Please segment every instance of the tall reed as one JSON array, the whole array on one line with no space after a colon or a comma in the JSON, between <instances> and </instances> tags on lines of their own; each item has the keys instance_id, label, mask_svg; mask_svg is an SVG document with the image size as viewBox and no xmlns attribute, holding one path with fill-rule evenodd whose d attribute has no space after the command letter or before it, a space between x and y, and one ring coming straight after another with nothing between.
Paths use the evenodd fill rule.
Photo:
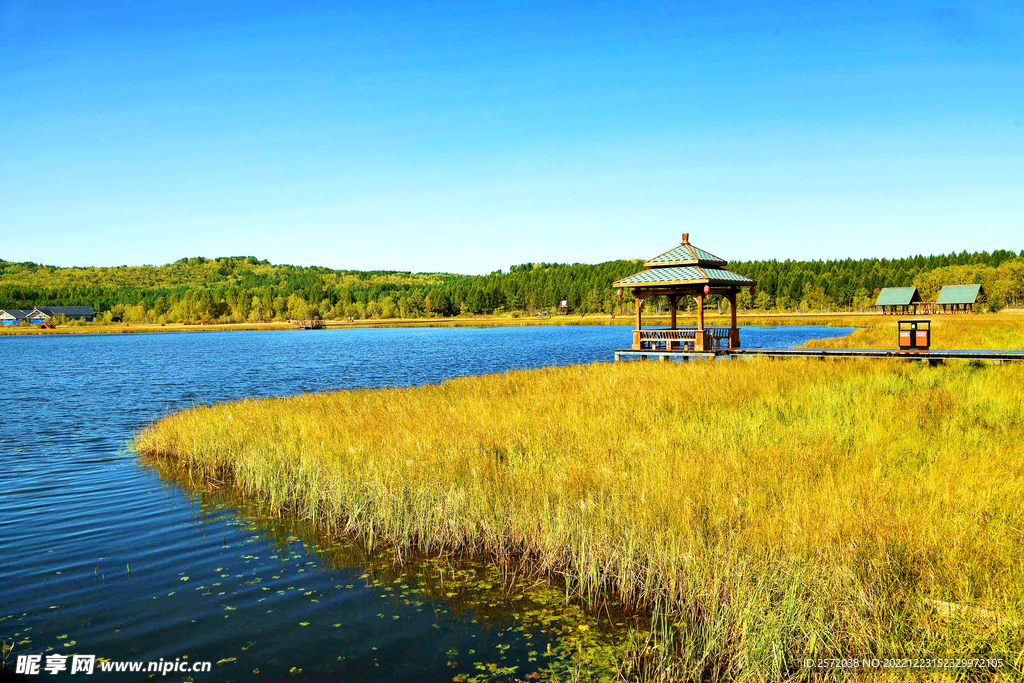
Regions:
<instances>
[{"instance_id":1,"label":"tall reed","mask_svg":"<svg viewBox=\"0 0 1024 683\"><path fill-rule=\"evenodd\" d=\"M803 658L831 656L1000 656L1019 670L1024 643L1024 449L1024 367L924 366L877 361L756 361L600 364L465 378L418 388L353 391L238 402L191 409L164 418L138 435L135 448L147 457L172 458L188 476L227 482L283 514L296 514L332 531L434 553L479 554L563 580L569 591L591 599L612 590L626 606L655 613L663 655L643 669L650 678L766 680L805 676Z\"/></svg>"}]
</instances>

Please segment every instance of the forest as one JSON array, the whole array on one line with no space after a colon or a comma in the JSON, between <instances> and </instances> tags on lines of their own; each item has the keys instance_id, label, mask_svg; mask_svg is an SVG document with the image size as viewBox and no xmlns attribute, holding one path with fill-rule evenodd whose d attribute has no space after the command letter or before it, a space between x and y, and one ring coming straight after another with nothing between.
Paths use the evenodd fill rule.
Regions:
<instances>
[{"instance_id":1,"label":"forest","mask_svg":"<svg viewBox=\"0 0 1024 683\"><path fill-rule=\"evenodd\" d=\"M46 305L90 305L102 314L101 319L153 323L178 322L235 322L322 318L327 319L411 318L490 314L535 315L545 310L555 314L560 300L567 300L571 314L631 314L634 305L627 292L620 300L610 283L644 268L642 260L621 260L595 264L526 263L484 275L343 270L275 264L253 257L187 258L163 266L61 267L0 260L0 308L29 308ZM730 262L728 268L758 280L753 294L744 289L737 304L741 310L824 312L869 310L882 287L916 285L925 299L933 301L942 285L982 283L987 293L986 310L1024 305L1024 252L996 251L886 259ZM656 297L645 303L645 310L658 312L665 304ZM708 306L723 310L723 302L712 296Z\"/></svg>"}]
</instances>

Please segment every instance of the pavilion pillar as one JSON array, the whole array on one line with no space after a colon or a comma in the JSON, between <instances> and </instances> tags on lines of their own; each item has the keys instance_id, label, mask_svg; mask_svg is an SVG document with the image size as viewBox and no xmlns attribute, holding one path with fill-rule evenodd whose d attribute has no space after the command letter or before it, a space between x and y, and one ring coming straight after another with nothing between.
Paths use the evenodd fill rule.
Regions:
<instances>
[{"instance_id":1,"label":"pavilion pillar","mask_svg":"<svg viewBox=\"0 0 1024 683\"><path fill-rule=\"evenodd\" d=\"M729 348L739 348L740 344L737 317L737 291L733 290L726 296L730 304L731 320L731 325L729 343Z\"/></svg>"},{"instance_id":2,"label":"pavilion pillar","mask_svg":"<svg viewBox=\"0 0 1024 683\"><path fill-rule=\"evenodd\" d=\"M677 327L677 320L678 296L673 295L668 297L670 302L671 320L671 329L676 331Z\"/></svg>"},{"instance_id":3,"label":"pavilion pillar","mask_svg":"<svg viewBox=\"0 0 1024 683\"><path fill-rule=\"evenodd\" d=\"M697 306L697 328L695 338L695 351L704 351L705 347L704 312L704 293L699 293L696 298Z\"/></svg>"},{"instance_id":4,"label":"pavilion pillar","mask_svg":"<svg viewBox=\"0 0 1024 683\"><path fill-rule=\"evenodd\" d=\"M633 332L632 350L641 350L642 311L642 306L645 299L635 294L635 328Z\"/></svg>"}]
</instances>

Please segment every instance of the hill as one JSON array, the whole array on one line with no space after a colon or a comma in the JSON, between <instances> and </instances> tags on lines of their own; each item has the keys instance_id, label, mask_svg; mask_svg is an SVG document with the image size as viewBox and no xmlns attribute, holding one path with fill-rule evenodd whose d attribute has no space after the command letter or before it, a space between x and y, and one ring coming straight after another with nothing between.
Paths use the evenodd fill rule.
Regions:
<instances>
[{"instance_id":1,"label":"hill","mask_svg":"<svg viewBox=\"0 0 1024 683\"><path fill-rule=\"evenodd\" d=\"M626 296L620 303L610 283L642 268L642 260L622 260L596 264L526 263L483 276L393 271L360 271L275 264L250 257L187 258L162 266L60 267L0 260L0 308L29 308L40 305L92 305L95 309L130 322L158 322L239 321L321 317L329 319L446 316L554 309L564 297L576 313L631 312L632 304ZM990 306L995 309L1024 302L1024 252L998 251L887 259L732 262L729 268L759 280L756 293L743 292L739 307L769 310L863 310L870 307L880 287L917 285L925 298L933 298L941 285L981 282L989 293ZM656 298L647 304L653 309L663 305Z\"/></svg>"}]
</instances>

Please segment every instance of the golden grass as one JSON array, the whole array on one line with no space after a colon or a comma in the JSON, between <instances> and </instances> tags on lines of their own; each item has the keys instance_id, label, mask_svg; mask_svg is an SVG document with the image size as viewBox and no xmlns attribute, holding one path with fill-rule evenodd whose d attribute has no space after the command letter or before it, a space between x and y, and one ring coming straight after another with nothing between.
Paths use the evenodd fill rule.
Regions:
<instances>
[{"instance_id":1,"label":"golden grass","mask_svg":"<svg viewBox=\"0 0 1024 683\"><path fill-rule=\"evenodd\" d=\"M171 457L188 476L226 481L283 514L296 514L326 529L434 553L471 554L522 565L565 582L567 590L592 599L610 590L627 606L653 612L663 646L650 677L763 680L807 676L799 661L813 656L1000 656L1019 671L1024 643L1024 451L1023 367L957 364L937 368L877 361L796 361L600 364L458 379L419 388L352 391L223 404L172 414L137 435L136 449L148 457Z\"/></svg>"},{"instance_id":2,"label":"golden grass","mask_svg":"<svg viewBox=\"0 0 1024 683\"><path fill-rule=\"evenodd\" d=\"M230 323L202 325L187 325L178 323L158 324L132 323L105 323L96 322L92 323L58 325L55 329L42 329L35 325L29 326L0 326L0 336L16 336L78 334L123 334L169 332L225 331L255 331L288 330L295 329L288 323Z\"/></svg>"},{"instance_id":3,"label":"golden grass","mask_svg":"<svg viewBox=\"0 0 1024 683\"><path fill-rule=\"evenodd\" d=\"M558 315L544 318L528 317L515 318L507 314L498 316L465 316L442 318L359 320L351 322L336 320L325 321L326 329L367 328L489 327L608 325L634 325L633 316L588 315L584 318L577 315ZM271 331L296 329L288 322L257 322L196 324L168 323L164 324L95 322L80 324L65 324L52 329L42 329L37 326L0 326L0 336L72 334L136 333L215 331ZM881 316L871 314L839 313L827 314L771 313L747 312L738 316L739 324L757 326L795 325L858 326L871 324ZM708 312L706 319L709 326L729 325L730 316ZM670 317L644 315L645 326L668 326ZM678 325L695 325L695 316L679 314Z\"/></svg>"},{"instance_id":4,"label":"golden grass","mask_svg":"<svg viewBox=\"0 0 1024 683\"><path fill-rule=\"evenodd\" d=\"M932 324L932 349L1024 350L1024 311L1010 310L996 314L968 315L875 316L871 318L857 321L856 325L861 328L847 336L810 341L803 346L821 348L897 348L897 321L903 319L930 320Z\"/></svg>"}]
</instances>

